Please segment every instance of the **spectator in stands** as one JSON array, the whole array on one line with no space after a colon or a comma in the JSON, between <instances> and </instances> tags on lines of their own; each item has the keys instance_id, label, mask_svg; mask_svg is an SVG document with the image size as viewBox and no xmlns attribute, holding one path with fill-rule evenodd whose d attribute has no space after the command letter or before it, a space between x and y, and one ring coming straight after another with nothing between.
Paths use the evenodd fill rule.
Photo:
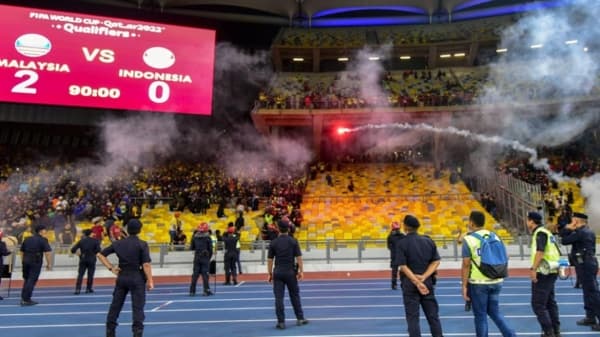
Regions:
<instances>
[{"instance_id":1,"label":"spectator in stands","mask_svg":"<svg viewBox=\"0 0 600 337\"><path fill-rule=\"evenodd\" d=\"M63 246L70 246L74 243L75 239L75 230L72 226L70 222L67 222L64 227L62 231L59 233L58 238L58 242Z\"/></svg>"},{"instance_id":2,"label":"spectator in stands","mask_svg":"<svg viewBox=\"0 0 600 337\"><path fill-rule=\"evenodd\" d=\"M181 212L177 211L174 214L175 222L171 224L169 231L170 240L170 244L174 244L175 238L178 231L182 231L183 229L183 223L181 219Z\"/></svg>"},{"instance_id":3,"label":"spectator in stands","mask_svg":"<svg viewBox=\"0 0 600 337\"><path fill-rule=\"evenodd\" d=\"M224 210L225 210L225 206L226 202L224 198L221 198L221 199L218 206L217 212L216 214L218 218L225 218L226 216Z\"/></svg>"},{"instance_id":4,"label":"spectator in stands","mask_svg":"<svg viewBox=\"0 0 600 337\"><path fill-rule=\"evenodd\" d=\"M350 192L354 192L354 186L355 188L353 181L353 180L351 177L348 185L348 191Z\"/></svg>"},{"instance_id":5,"label":"spectator in stands","mask_svg":"<svg viewBox=\"0 0 600 337\"><path fill-rule=\"evenodd\" d=\"M245 208L245 207L242 201L242 198L238 198L236 205L236 213L239 215L237 216L241 215L243 216Z\"/></svg>"},{"instance_id":6,"label":"spectator in stands","mask_svg":"<svg viewBox=\"0 0 600 337\"><path fill-rule=\"evenodd\" d=\"M51 226L53 229L55 234L55 238L59 238L60 234L61 233L62 233L68 221L65 215L65 211L62 205L63 205L61 201L60 203L57 204L57 208L55 213L51 220Z\"/></svg>"},{"instance_id":7,"label":"spectator in stands","mask_svg":"<svg viewBox=\"0 0 600 337\"><path fill-rule=\"evenodd\" d=\"M184 250L187 241L187 237L183 230L180 229L176 231L175 237L173 242L173 246L174 244L176 250Z\"/></svg>"},{"instance_id":8,"label":"spectator in stands","mask_svg":"<svg viewBox=\"0 0 600 337\"><path fill-rule=\"evenodd\" d=\"M245 223L244 217L243 216L243 212L239 212L237 217L235 221L235 230L239 232L244 227Z\"/></svg>"},{"instance_id":9,"label":"spectator in stands","mask_svg":"<svg viewBox=\"0 0 600 337\"><path fill-rule=\"evenodd\" d=\"M251 207L252 211L258 211L259 207L259 203L260 201L259 196L255 193L253 193L251 200Z\"/></svg>"},{"instance_id":10,"label":"spectator in stands","mask_svg":"<svg viewBox=\"0 0 600 337\"><path fill-rule=\"evenodd\" d=\"M123 230L119 223L120 222L114 221L109 231L109 238L111 242L114 242L123 239L126 234Z\"/></svg>"},{"instance_id":11,"label":"spectator in stands","mask_svg":"<svg viewBox=\"0 0 600 337\"><path fill-rule=\"evenodd\" d=\"M92 221L93 225L91 229L92 231L91 237L98 240L99 240L101 243L104 237L104 229L103 224L102 226L103 221L102 217L96 217L92 219Z\"/></svg>"}]
</instances>

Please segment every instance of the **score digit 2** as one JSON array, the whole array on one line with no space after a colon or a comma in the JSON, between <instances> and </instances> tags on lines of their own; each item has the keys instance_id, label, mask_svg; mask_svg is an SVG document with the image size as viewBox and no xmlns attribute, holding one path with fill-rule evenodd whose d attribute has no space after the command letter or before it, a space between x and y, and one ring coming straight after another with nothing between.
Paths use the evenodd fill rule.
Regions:
<instances>
[{"instance_id":1,"label":"score digit 2","mask_svg":"<svg viewBox=\"0 0 600 337\"><path fill-rule=\"evenodd\" d=\"M11 92L15 93L26 94L37 94L37 89L30 86L38 82L39 76L35 71L29 70L20 70L15 73L15 78L20 78L27 77L24 81L18 83L12 88Z\"/></svg>"}]
</instances>

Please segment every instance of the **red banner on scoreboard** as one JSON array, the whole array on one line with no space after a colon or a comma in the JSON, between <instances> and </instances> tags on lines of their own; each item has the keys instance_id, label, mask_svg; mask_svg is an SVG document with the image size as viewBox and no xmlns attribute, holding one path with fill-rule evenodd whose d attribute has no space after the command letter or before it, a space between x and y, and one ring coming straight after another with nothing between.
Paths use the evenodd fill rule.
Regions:
<instances>
[{"instance_id":1,"label":"red banner on scoreboard","mask_svg":"<svg viewBox=\"0 0 600 337\"><path fill-rule=\"evenodd\" d=\"M210 115L212 110L212 101L215 47L215 31L211 30L56 11L0 5L3 20L0 35L0 101L24 103L74 106L113 109L150 111Z\"/></svg>"}]
</instances>

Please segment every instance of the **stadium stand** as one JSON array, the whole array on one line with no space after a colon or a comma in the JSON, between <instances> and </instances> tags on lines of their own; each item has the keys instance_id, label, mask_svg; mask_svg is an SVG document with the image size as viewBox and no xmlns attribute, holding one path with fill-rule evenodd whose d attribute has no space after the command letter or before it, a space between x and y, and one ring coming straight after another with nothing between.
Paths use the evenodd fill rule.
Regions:
<instances>
[{"instance_id":1,"label":"stadium stand","mask_svg":"<svg viewBox=\"0 0 600 337\"><path fill-rule=\"evenodd\" d=\"M403 164L344 164L341 169L333 172L320 173L316 179L308 182L302 205L302 211L307 230L299 233L298 237L303 240L339 240L384 239L388 234L391 221L401 221L402 217L408 213L413 214L422 221L424 233L441 240L451 240L460 232L465 230L466 218L472 209L485 211L462 182L451 184L449 180L449 172L445 171L436 180L432 167L413 167ZM490 214L486 212L487 223L495 227L499 234L508 238L511 234L500 227ZM326 175L332 176L332 186L327 183ZM353 191L349 189L350 180L354 184Z\"/></svg>"}]
</instances>

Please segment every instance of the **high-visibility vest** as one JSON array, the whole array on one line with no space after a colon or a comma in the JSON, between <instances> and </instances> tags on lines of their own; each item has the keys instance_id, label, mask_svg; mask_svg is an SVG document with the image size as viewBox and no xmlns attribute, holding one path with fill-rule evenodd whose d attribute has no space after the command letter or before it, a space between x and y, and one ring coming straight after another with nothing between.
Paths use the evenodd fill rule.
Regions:
<instances>
[{"instance_id":1,"label":"high-visibility vest","mask_svg":"<svg viewBox=\"0 0 600 337\"><path fill-rule=\"evenodd\" d=\"M471 260L471 267L469 277L469 283L478 284L493 284L502 282L504 278L491 279L484 275L479 269L476 265L481 265L481 260L480 251L481 241L477 238L471 235L466 235L464 239L470 250ZM489 230L482 229L475 232L482 236L491 234ZM497 240L500 240L499 236Z\"/></svg>"},{"instance_id":2,"label":"high-visibility vest","mask_svg":"<svg viewBox=\"0 0 600 337\"><path fill-rule=\"evenodd\" d=\"M541 226L534 230L532 237L531 244L531 256L530 260L532 266L534 261L537 250L537 237L538 233L542 232L547 235L547 241L544 250L543 260L544 260L551 265L557 266L560 259L560 252L557 246L555 237L549 230L542 226ZM536 270L536 272L541 272L541 263Z\"/></svg>"},{"instance_id":3,"label":"high-visibility vest","mask_svg":"<svg viewBox=\"0 0 600 337\"><path fill-rule=\"evenodd\" d=\"M217 236L214 234L210 235L210 236L212 243L213 247L213 251L215 252L217 251L217 247L218 241Z\"/></svg>"}]
</instances>

